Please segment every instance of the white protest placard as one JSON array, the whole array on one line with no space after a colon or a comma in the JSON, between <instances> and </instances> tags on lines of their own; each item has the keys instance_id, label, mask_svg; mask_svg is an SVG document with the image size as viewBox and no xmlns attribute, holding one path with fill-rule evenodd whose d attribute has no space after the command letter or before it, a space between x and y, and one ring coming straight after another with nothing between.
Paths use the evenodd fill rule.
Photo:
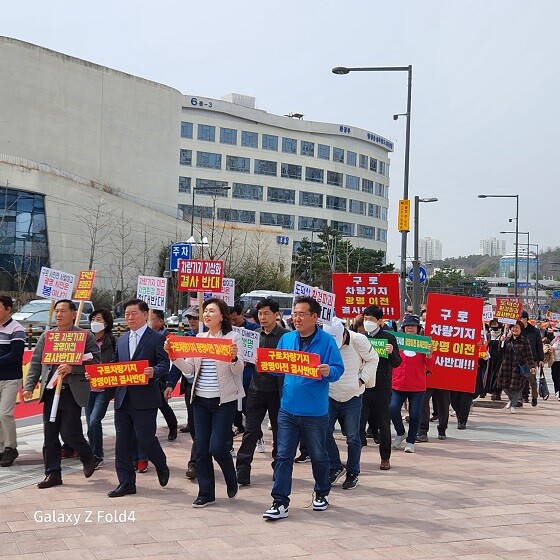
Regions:
<instances>
[{"instance_id":1,"label":"white protest placard","mask_svg":"<svg viewBox=\"0 0 560 560\"><path fill-rule=\"evenodd\" d=\"M296 280L294 287L294 297L299 296L309 296L314 298L321 306L321 314L319 319L322 323L330 325L332 323L332 319L335 315L334 306L335 308L335 294L310 286Z\"/></svg>"},{"instance_id":2,"label":"white protest placard","mask_svg":"<svg viewBox=\"0 0 560 560\"><path fill-rule=\"evenodd\" d=\"M138 276L137 291L136 297L143 300L150 308L165 311L166 307L167 282L167 278L147 276Z\"/></svg>"},{"instance_id":3,"label":"white protest placard","mask_svg":"<svg viewBox=\"0 0 560 560\"><path fill-rule=\"evenodd\" d=\"M487 322L492 320L493 318L493 306L490 304L488 304L483 306L483 311L482 318L483 322Z\"/></svg>"},{"instance_id":4,"label":"white protest placard","mask_svg":"<svg viewBox=\"0 0 560 560\"><path fill-rule=\"evenodd\" d=\"M223 300L230 307L234 306L235 298L235 279L231 278L227 278L223 277L222 280L222 290L219 292L204 292L204 301L211 298L215 298Z\"/></svg>"},{"instance_id":5,"label":"white protest placard","mask_svg":"<svg viewBox=\"0 0 560 560\"><path fill-rule=\"evenodd\" d=\"M244 362L255 364L257 349L259 347L260 333L257 331L253 331L243 328L232 326L233 330L241 335L242 347L240 349L242 358Z\"/></svg>"},{"instance_id":6,"label":"white protest placard","mask_svg":"<svg viewBox=\"0 0 560 560\"><path fill-rule=\"evenodd\" d=\"M42 266L37 289L36 294L40 297L52 300L71 299L73 294L75 279L75 275Z\"/></svg>"},{"instance_id":7,"label":"white protest placard","mask_svg":"<svg viewBox=\"0 0 560 560\"><path fill-rule=\"evenodd\" d=\"M549 318L549 320L558 322L559 320L560 322L560 313L550 313Z\"/></svg>"}]
</instances>

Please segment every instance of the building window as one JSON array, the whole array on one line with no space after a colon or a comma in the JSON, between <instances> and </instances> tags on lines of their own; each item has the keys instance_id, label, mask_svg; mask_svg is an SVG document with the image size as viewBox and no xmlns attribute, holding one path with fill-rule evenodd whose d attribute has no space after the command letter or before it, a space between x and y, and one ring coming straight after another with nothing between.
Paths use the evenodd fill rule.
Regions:
<instances>
[{"instance_id":1,"label":"building window","mask_svg":"<svg viewBox=\"0 0 560 560\"><path fill-rule=\"evenodd\" d=\"M263 200L263 193L264 189L263 186L257 185L248 184L240 183L233 183L232 197L234 198L252 200Z\"/></svg>"},{"instance_id":2,"label":"building window","mask_svg":"<svg viewBox=\"0 0 560 560\"><path fill-rule=\"evenodd\" d=\"M368 216L376 218L380 218L381 216L381 208L379 205L370 203L368 205Z\"/></svg>"},{"instance_id":3,"label":"building window","mask_svg":"<svg viewBox=\"0 0 560 560\"><path fill-rule=\"evenodd\" d=\"M300 191L299 202L300 205L303 206L317 207L322 208L323 206L323 195L318 193Z\"/></svg>"},{"instance_id":4,"label":"building window","mask_svg":"<svg viewBox=\"0 0 560 560\"><path fill-rule=\"evenodd\" d=\"M367 179L362 178L362 191L367 193L374 194L374 181Z\"/></svg>"},{"instance_id":5,"label":"building window","mask_svg":"<svg viewBox=\"0 0 560 560\"><path fill-rule=\"evenodd\" d=\"M257 174L271 176L277 176L277 162L273 161L263 160L255 160L254 167L254 173Z\"/></svg>"},{"instance_id":6,"label":"building window","mask_svg":"<svg viewBox=\"0 0 560 560\"><path fill-rule=\"evenodd\" d=\"M215 142L215 126L199 124L198 127L198 140L201 140Z\"/></svg>"},{"instance_id":7,"label":"building window","mask_svg":"<svg viewBox=\"0 0 560 560\"><path fill-rule=\"evenodd\" d=\"M346 188L354 190L360 190L360 178L356 176L350 175L346 175Z\"/></svg>"},{"instance_id":8,"label":"building window","mask_svg":"<svg viewBox=\"0 0 560 560\"><path fill-rule=\"evenodd\" d=\"M357 155L356 153L351 151L347 151L347 162L346 160L347 165L354 166L356 166L357 160Z\"/></svg>"},{"instance_id":9,"label":"building window","mask_svg":"<svg viewBox=\"0 0 560 560\"><path fill-rule=\"evenodd\" d=\"M344 150L336 147L333 147L333 162L344 163Z\"/></svg>"},{"instance_id":10,"label":"building window","mask_svg":"<svg viewBox=\"0 0 560 560\"><path fill-rule=\"evenodd\" d=\"M212 219L213 215L213 209L210 205L210 207L195 205L194 208L194 217L201 219ZM184 217L190 219L193 215L193 205L179 204L178 207L183 213Z\"/></svg>"},{"instance_id":11,"label":"building window","mask_svg":"<svg viewBox=\"0 0 560 560\"><path fill-rule=\"evenodd\" d=\"M302 166L293 164L281 163L281 177L286 178L293 179L297 179L301 180L302 176Z\"/></svg>"},{"instance_id":12,"label":"building window","mask_svg":"<svg viewBox=\"0 0 560 560\"><path fill-rule=\"evenodd\" d=\"M377 182L375 184L375 193L377 196L384 197L385 193L385 185Z\"/></svg>"},{"instance_id":13,"label":"building window","mask_svg":"<svg viewBox=\"0 0 560 560\"><path fill-rule=\"evenodd\" d=\"M368 163L368 156L360 154L359 157L359 167L363 169L367 169Z\"/></svg>"},{"instance_id":14,"label":"building window","mask_svg":"<svg viewBox=\"0 0 560 560\"><path fill-rule=\"evenodd\" d=\"M282 141L282 151L286 153L290 153L295 154L297 153L297 141L296 139L288 138L283 138Z\"/></svg>"},{"instance_id":15,"label":"building window","mask_svg":"<svg viewBox=\"0 0 560 560\"><path fill-rule=\"evenodd\" d=\"M343 174L341 173L336 172L332 171L327 171L327 184L342 187L343 183Z\"/></svg>"},{"instance_id":16,"label":"building window","mask_svg":"<svg viewBox=\"0 0 560 560\"><path fill-rule=\"evenodd\" d=\"M241 145L245 147L258 148L258 133L254 132L242 131L241 140Z\"/></svg>"},{"instance_id":17,"label":"building window","mask_svg":"<svg viewBox=\"0 0 560 560\"><path fill-rule=\"evenodd\" d=\"M197 167L204 168L217 169L221 169L221 154L212 153L204 152L197 152Z\"/></svg>"},{"instance_id":18,"label":"building window","mask_svg":"<svg viewBox=\"0 0 560 560\"><path fill-rule=\"evenodd\" d=\"M377 228L377 241L384 242L388 241L387 240L387 230L381 228Z\"/></svg>"},{"instance_id":19,"label":"building window","mask_svg":"<svg viewBox=\"0 0 560 560\"><path fill-rule=\"evenodd\" d=\"M227 197L227 189L221 187L225 187L229 184L224 181L213 180L197 178L196 181L196 189L201 191L199 194L206 195L214 196ZM204 192L204 189L208 189L208 192Z\"/></svg>"},{"instance_id":20,"label":"building window","mask_svg":"<svg viewBox=\"0 0 560 560\"><path fill-rule=\"evenodd\" d=\"M180 151L180 164L182 165L186 165L191 166L192 164L192 150L188 150L182 149Z\"/></svg>"},{"instance_id":21,"label":"building window","mask_svg":"<svg viewBox=\"0 0 560 560\"><path fill-rule=\"evenodd\" d=\"M306 231L321 231L327 224L327 220L323 219L315 218L311 217L301 216L298 219L298 229Z\"/></svg>"},{"instance_id":22,"label":"building window","mask_svg":"<svg viewBox=\"0 0 560 560\"><path fill-rule=\"evenodd\" d=\"M192 139L193 137L193 123L189 122L186 122L182 121L181 124L181 137L184 138Z\"/></svg>"},{"instance_id":23,"label":"building window","mask_svg":"<svg viewBox=\"0 0 560 560\"><path fill-rule=\"evenodd\" d=\"M262 134L262 149L277 151L278 151L278 136L266 134Z\"/></svg>"},{"instance_id":24,"label":"building window","mask_svg":"<svg viewBox=\"0 0 560 560\"><path fill-rule=\"evenodd\" d=\"M317 157L321 159L330 160L330 146L326 145L318 144L318 150Z\"/></svg>"},{"instance_id":25,"label":"building window","mask_svg":"<svg viewBox=\"0 0 560 560\"><path fill-rule=\"evenodd\" d=\"M379 161L379 172L381 175L388 176L388 164L382 161Z\"/></svg>"},{"instance_id":26,"label":"building window","mask_svg":"<svg viewBox=\"0 0 560 560\"><path fill-rule=\"evenodd\" d=\"M354 236L354 223L343 222L331 220L331 227L337 230L344 235L349 236Z\"/></svg>"},{"instance_id":27,"label":"building window","mask_svg":"<svg viewBox=\"0 0 560 560\"><path fill-rule=\"evenodd\" d=\"M326 208L329 209L342 211L346 211L346 203L347 199L345 198L327 195L326 200Z\"/></svg>"},{"instance_id":28,"label":"building window","mask_svg":"<svg viewBox=\"0 0 560 560\"><path fill-rule=\"evenodd\" d=\"M370 163L369 167L370 171L377 172L378 168L377 164L378 162L379 161L375 158L371 157L370 158L369 164Z\"/></svg>"},{"instance_id":29,"label":"building window","mask_svg":"<svg viewBox=\"0 0 560 560\"><path fill-rule=\"evenodd\" d=\"M384 207L381 207L381 219L385 221L387 221L388 217L388 208Z\"/></svg>"},{"instance_id":30,"label":"building window","mask_svg":"<svg viewBox=\"0 0 560 560\"><path fill-rule=\"evenodd\" d=\"M277 202L287 204L295 204L295 191L290 189L278 188L272 187L268 187L267 192L267 202Z\"/></svg>"},{"instance_id":31,"label":"building window","mask_svg":"<svg viewBox=\"0 0 560 560\"><path fill-rule=\"evenodd\" d=\"M227 155L226 158L226 170L246 173L250 173L250 158L248 158L237 156L231 156Z\"/></svg>"},{"instance_id":32,"label":"building window","mask_svg":"<svg viewBox=\"0 0 560 560\"><path fill-rule=\"evenodd\" d=\"M319 183L324 183L324 170L322 169L314 168L310 167L306 167L306 176L304 180Z\"/></svg>"},{"instance_id":33,"label":"building window","mask_svg":"<svg viewBox=\"0 0 560 560\"><path fill-rule=\"evenodd\" d=\"M217 216L219 220L231 222L246 223L255 223L256 212L252 211L233 209L218 208Z\"/></svg>"},{"instance_id":34,"label":"building window","mask_svg":"<svg viewBox=\"0 0 560 560\"><path fill-rule=\"evenodd\" d=\"M371 226L367 226L358 224L357 227L357 236L360 237L370 239L375 239L375 227Z\"/></svg>"},{"instance_id":35,"label":"building window","mask_svg":"<svg viewBox=\"0 0 560 560\"><path fill-rule=\"evenodd\" d=\"M367 207L367 203L363 201L356 200L350 199L349 202L349 212L359 214L365 215L366 213Z\"/></svg>"},{"instance_id":36,"label":"building window","mask_svg":"<svg viewBox=\"0 0 560 560\"><path fill-rule=\"evenodd\" d=\"M260 224L265 225L273 225L280 226L286 229L294 229L295 218L294 215L280 214L275 213L261 212L260 215Z\"/></svg>"},{"instance_id":37,"label":"building window","mask_svg":"<svg viewBox=\"0 0 560 560\"><path fill-rule=\"evenodd\" d=\"M179 193L190 193L191 191L191 179L190 177L186 177L180 176L179 179Z\"/></svg>"},{"instance_id":38,"label":"building window","mask_svg":"<svg viewBox=\"0 0 560 560\"><path fill-rule=\"evenodd\" d=\"M314 142L302 141L301 142L300 154L303 155L307 156L314 157Z\"/></svg>"},{"instance_id":39,"label":"building window","mask_svg":"<svg viewBox=\"0 0 560 560\"><path fill-rule=\"evenodd\" d=\"M235 145L237 145L237 130L229 128L220 128L220 143Z\"/></svg>"}]
</instances>

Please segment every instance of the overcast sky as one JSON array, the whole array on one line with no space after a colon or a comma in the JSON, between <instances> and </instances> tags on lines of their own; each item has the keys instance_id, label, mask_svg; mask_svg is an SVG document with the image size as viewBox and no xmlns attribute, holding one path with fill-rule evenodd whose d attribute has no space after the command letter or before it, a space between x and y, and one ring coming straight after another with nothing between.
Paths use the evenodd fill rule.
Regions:
<instances>
[{"instance_id":1,"label":"overcast sky","mask_svg":"<svg viewBox=\"0 0 560 560\"><path fill-rule=\"evenodd\" d=\"M3 3L0 33L174 87L184 93L218 98L232 91L257 97L257 106L275 114L302 112L306 119L359 126L396 141L391 167L388 261L398 263L400 256L400 235L396 230L397 202L403 191L405 120L393 121L392 114L406 112L406 73L355 73L341 77L331 74L332 66L413 66L410 196L439 197L439 203L421 205L420 235L441 239L444 257L478 253L480 238L500 237L500 230L514 229L515 199L477 199L477 194L520 194L520 231L531 231L531 243L538 243L541 249L557 245L560 209L558 171L559 93L559 42L560 0L359 0L344 2L329 0L216 0L195 2L191 0L98 0L94 2L23 0ZM411 232L407 251L411 258L414 245ZM513 249L513 236L506 236L508 249Z\"/></svg>"}]
</instances>

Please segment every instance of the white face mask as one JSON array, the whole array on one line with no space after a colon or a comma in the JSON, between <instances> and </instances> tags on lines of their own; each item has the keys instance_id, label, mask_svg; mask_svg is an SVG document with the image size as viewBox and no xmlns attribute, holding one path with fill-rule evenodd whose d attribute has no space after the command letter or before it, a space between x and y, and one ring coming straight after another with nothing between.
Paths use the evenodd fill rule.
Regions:
<instances>
[{"instance_id":1,"label":"white face mask","mask_svg":"<svg viewBox=\"0 0 560 560\"><path fill-rule=\"evenodd\" d=\"M91 322L90 326L92 333L96 334L104 330L105 328L105 324L101 322L98 322L95 321Z\"/></svg>"},{"instance_id":2,"label":"white face mask","mask_svg":"<svg viewBox=\"0 0 560 560\"><path fill-rule=\"evenodd\" d=\"M365 329L367 333L369 333L373 332L377 329L378 325L378 323L374 321L369 321L369 320L363 322L364 329Z\"/></svg>"}]
</instances>

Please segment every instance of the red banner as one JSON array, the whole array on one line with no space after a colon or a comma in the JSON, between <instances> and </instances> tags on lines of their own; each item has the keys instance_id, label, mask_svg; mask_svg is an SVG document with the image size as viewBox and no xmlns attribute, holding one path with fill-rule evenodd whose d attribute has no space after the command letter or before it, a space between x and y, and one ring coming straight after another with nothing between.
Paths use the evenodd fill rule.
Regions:
<instances>
[{"instance_id":1,"label":"red banner","mask_svg":"<svg viewBox=\"0 0 560 560\"><path fill-rule=\"evenodd\" d=\"M143 372L149 365L148 360L140 360L138 361L122 362L88 365L85 366L86 371L90 376L90 385L92 389L102 389L127 385L146 385L149 380Z\"/></svg>"},{"instance_id":2,"label":"red banner","mask_svg":"<svg viewBox=\"0 0 560 560\"><path fill-rule=\"evenodd\" d=\"M518 300L507 298L509 299L496 298L496 310L494 315L500 322L514 325L519 318L522 310L522 303Z\"/></svg>"},{"instance_id":3,"label":"red banner","mask_svg":"<svg viewBox=\"0 0 560 560\"><path fill-rule=\"evenodd\" d=\"M335 305L336 315L341 318L352 318L362 313L366 307L374 305L382 308L385 319L399 320L400 316L400 302L399 275L395 273L381 273L377 274L371 273L332 273L333 294L335 293Z\"/></svg>"},{"instance_id":4,"label":"red banner","mask_svg":"<svg viewBox=\"0 0 560 560\"><path fill-rule=\"evenodd\" d=\"M45 336L45 340L41 363L45 365L56 364L81 364L82 362L88 332L84 330L71 330L69 331L48 331Z\"/></svg>"},{"instance_id":5,"label":"red banner","mask_svg":"<svg viewBox=\"0 0 560 560\"><path fill-rule=\"evenodd\" d=\"M96 271L94 270L86 270L79 273L77 284L74 294L74 300L90 300L92 292Z\"/></svg>"},{"instance_id":6,"label":"red banner","mask_svg":"<svg viewBox=\"0 0 560 560\"><path fill-rule=\"evenodd\" d=\"M433 353L432 364L430 368L431 374L427 376L427 387L473 393L475 389L479 352L479 344L481 337L483 299L459 296L429 293L427 303L427 313L425 331L426 336L431 336L432 340Z\"/></svg>"},{"instance_id":7,"label":"red banner","mask_svg":"<svg viewBox=\"0 0 560 560\"><path fill-rule=\"evenodd\" d=\"M222 288L223 270L223 261L207 260L195 260L179 259L178 263L178 291L185 291L204 292L213 291L220 292Z\"/></svg>"},{"instance_id":8,"label":"red banner","mask_svg":"<svg viewBox=\"0 0 560 560\"><path fill-rule=\"evenodd\" d=\"M231 355L232 339L191 337L179 336L171 334L167 338L170 348L168 357L172 360L179 358L207 358L227 362L231 362L232 357Z\"/></svg>"},{"instance_id":9,"label":"red banner","mask_svg":"<svg viewBox=\"0 0 560 560\"><path fill-rule=\"evenodd\" d=\"M258 372L269 372L295 375L315 379L321 379L322 376L317 372L317 368L320 364L320 356L317 354L295 351L264 348L258 348L256 365Z\"/></svg>"}]
</instances>

